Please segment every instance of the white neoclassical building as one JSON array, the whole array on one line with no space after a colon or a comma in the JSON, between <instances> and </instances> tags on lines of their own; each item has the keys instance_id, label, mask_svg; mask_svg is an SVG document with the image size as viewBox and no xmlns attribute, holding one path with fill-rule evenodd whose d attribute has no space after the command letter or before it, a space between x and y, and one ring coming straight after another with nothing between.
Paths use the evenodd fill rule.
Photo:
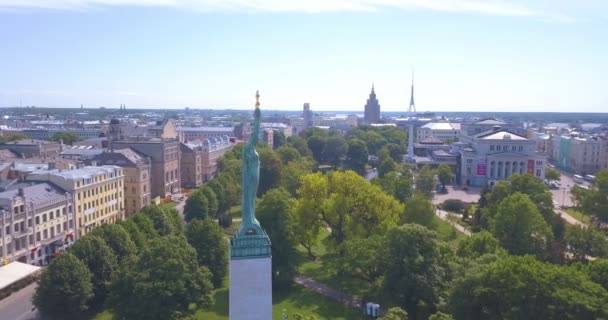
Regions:
<instances>
[{"instance_id":1,"label":"white neoclassical building","mask_svg":"<svg viewBox=\"0 0 608 320\"><path fill-rule=\"evenodd\" d=\"M546 160L545 156L537 152L535 142L523 136L505 130L498 126L490 130L469 136L461 135L461 142L457 144L459 149L459 154L457 168L457 177L458 183L464 186L478 186L493 185L500 180L504 180L515 174L531 174L543 180L545 175Z\"/></svg>"},{"instance_id":2,"label":"white neoclassical building","mask_svg":"<svg viewBox=\"0 0 608 320\"><path fill-rule=\"evenodd\" d=\"M434 138L440 140L445 143L451 142L458 141L460 135L461 129L461 123L439 122L431 122L422 126L418 129L417 136L417 140L419 143L429 138Z\"/></svg>"}]
</instances>

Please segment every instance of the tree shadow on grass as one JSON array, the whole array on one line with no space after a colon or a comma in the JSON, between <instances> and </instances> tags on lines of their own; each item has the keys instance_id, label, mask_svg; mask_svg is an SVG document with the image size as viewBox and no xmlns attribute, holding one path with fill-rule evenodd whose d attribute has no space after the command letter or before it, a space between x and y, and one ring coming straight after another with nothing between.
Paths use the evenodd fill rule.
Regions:
<instances>
[{"instance_id":1,"label":"tree shadow on grass","mask_svg":"<svg viewBox=\"0 0 608 320\"><path fill-rule=\"evenodd\" d=\"M288 313L299 312L306 315L311 314L316 314L322 319L365 319L359 311L341 304L337 301L330 299L310 290L301 287L297 285L273 293L273 305L288 305L300 309L295 311L288 309Z\"/></svg>"}]
</instances>

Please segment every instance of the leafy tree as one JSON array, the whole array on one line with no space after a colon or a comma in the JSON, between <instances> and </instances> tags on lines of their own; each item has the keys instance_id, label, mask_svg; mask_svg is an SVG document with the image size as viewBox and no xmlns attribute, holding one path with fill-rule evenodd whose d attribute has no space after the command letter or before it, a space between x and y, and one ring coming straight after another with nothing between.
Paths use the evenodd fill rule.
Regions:
<instances>
[{"instance_id":1,"label":"leafy tree","mask_svg":"<svg viewBox=\"0 0 608 320\"><path fill-rule=\"evenodd\" d=\"M308 205L295 211L300 213L304 210L309 213L304 216L315 220L315 224L328 226L331 230L330 238L334 244L338 245L348 238L353 237L368 237L378 232L382 232L391 226L396 224L402 207L394 198L382 192L382 190L354 172L348 171L344 172L331 172L326 176L319 175L312 179L303 179L301 189L298 193L305 201L298 202L298 205ZM308 183L316 183L324 178L328 182L318 183L328 187L313 191ZM325 194L318 194L321 190ZM312 201L306 201L313 197Z\"/></svg>"},{"instance_id":2,"label":"leafy tree","mask_svg":"<svg viewBox=\"0 0 608 320\"><path fill-rule=\"evenodd\" d=\"M294 232L294 220L290 212L294 204L294 201L286 190L282 189L271 189L263 196L257 204L256 214L259 221L266 231L271 241L272 255L273 284L276 288L290 284L295 273L296 264L295 263L297 254L296 249L297 243Z\"/></svg>"},{"instance_id":3,"label":"leafy tree","mask_svg":"<svg viewBox=\"0 0 608 320\"><path fill-rule=\"evenodd\" d=\"M381 187L384 192L391 195L402 203L405 203L408 199L412 197L414 193L414 187L412 178L409 173L393 171L386 174L381 178L377 177L372 180L372 183Z\"/></svg>"},{"instance_id":4,"label":"leafy tree","mask_svg":"<svg viewBox=\"0 0 608 320\"><path fill-rule=\"evenodd\" d=\"M404 154L404 149L399 145L395 143L389 143L383 147L389 151L390 156L393 160L398 163L401 162Z\"/></svg>"},{"instance_id":5,"label":"leafy tree","mask_svg":"<svg viewBox=\"0 0 608 320\"><path fill-rule=\"evenodd\" d=\"M281 179L281 175L283 167L280 157L276 153L269 149L265 149L260 151L260 175L259 183L257 191L257 195L261 196L270 189L278 187L280 184Z\"/></svg>"},{"instance_id":6,"label":"leafy tree","mask_svg":"<svg viewBox=\"0 0 608 320\"><path fill-rule=\"evenodd\" d=\"M556 181L560 180L561 176L560 172L554 168L548 167L545 169L545 178L548 180L552 181Z\"/></svg>"},{"instance_id":7,"label":"leafy tree","mask_svg":"<svg viewBox=\"0 0 608 320\"><path fill-rule=\"evenodd\" d=\"M292 161L283 167L283 170L281 176L281 187L285 188L292 196L296 196L298 187L300 186L300 179L307 174L311 173L314 167L314 162L309 158L300 158L300 159Z\"/></svg>"},{"instance_id":8,"label":"leafy tree","mask_svg":"<svg viewBox=\"0 0 608 320\"><path fill-rule=\"evenodd\" d=\"M154 227L154 223L146 214L142 213L137 213L128 218L129 220L134 222L137 226L138 230L143 233L148 240L149 240L158 236L158 233Z\"/></svg>"},{"instance_id":9,"label":"leafy tree","mask_svg":"<svg viewBox=\"0 0 608 320\"><path fill-rule=\"evenodd\" d=\"M383 178L386 174L395 170L396 168L396 164L395 162L390 155L390 151L386 148L382 148L379 153L377 171L378 169L378 177Z\"/></svg>"},{"instance_id":10,"label":"leafy tree","mask_svg":"<svg viewBox=\"0 0 608 320\"><path fill-rule=\"evenodd\" d=\"M345 139L341 136L334 136L327 139L323 151L323 157L326 162L332 165L335 169L342 165L342 161L346 156L348 149L348 144Z\"/></svg>"},{"instance_id":11,"label":"leafy tree","mask_svg":"<svg viewBox=\"0 0 608 320\"><path fill-rule=\"evenodd\" d=\"M307 139L307 145L310 150L311 150L314 160L318 162L318 163L322 163L323 159L323 152L325 148L326 139L319 136L311 136L311 137Z\"/></svg>"},{"instance_id":12,"label":"leafy tree","mask_svg":"<svg viewBox=\"0 0 608 320\"><path fill-rule=\"evenodd\" d=\"M297 149L294 148L289 146L285 145L276 150L276 152L281 159L283 165L287 165L289 163L293 161L295 161L301 158L301 156Z\"/></svg>"},{"instance_id":13,"label":"leafy tree","mask_svg":"<svg viewBox=\"0 0 608 320\"><path fill-rule=\"evenodd\" d=\"M368 161L369 156L368 152L367 147L363 141L355 138L348 141L348 149L346 157L347 163L348 168L360 174L365 174L365 167Z\"/></svg>"},{"instance_id":14,"label":"leafy tree","mask_svg":"<svg viewBox=\"0 0 608 320\"><path fill-rule=\"evenodd\" d=\"M373 285L383 274L384 269L382 263L385 253L385 238L379 235L374 235L368 238L359 238L348 240L342 243L338 249L340 253L334 263L333 268L340 274L344 274L359 278Z\"/></svg>"},{"instance_id":15,"label":"leafy tree","mask_svg":"<svg viewBox=\"0 0 608 320\"><path fill-rule=\"evenodd\" d=\"M380 320L408 320L408 313L404 310L398 307L394 307L389 309L387 313L382 317L378 318Z\"/></svg>"},{"instance_id":16,"label":"leafy tree","mask_svg":"<svg viewBox=\"0 0 608 320\"><path fill-rule=\"evenodd\" d=\"M520 257L508 256L495 262L484 266L476 272L471 272L462 280L456 282L450 293L449 304L455 319L477 319L481 320L508 319L530 320L535 319L599 319L608 316L606 301L608 294L605 289L589 280L586 275L579 271L554 265L542 263L530 256Z\"/></svg>"},{"instance_id":17,"label":"leafy tree","mask_svg":"<svg viewBox=\"0 0 608 320\"><path fill-rule=\"evenodd\" d=\"M419 225L411 224L389 229L386 235L387 249L384 265L385 270L381 287L382 293L391 301L403 307L416 318L421 312L420 305L434 306L439 302L440 296L449 280L450 270L449 262L450 250L449 246L437 239L437 234Z\"/></svg>"},{"instance_id":18,"label":"leafy tree","mask_svg":"<svg viewBox=\"0 0 608 320\"><path fill-rule=\"evenodd\" d=\"M138 226L133 219L128 219L123 221L119 221L117 224L123 227L135 245L137 249L141 249L146 245L148 240L146 234L140 231Z\"/></svg>"},{"instance_id":19,"label":"leafy tree","mask_svg":"<svg viewBox=\"0 0 608 320\"><path fill-rule=\"evenodd\" d=\"M207 188L208 187L212 190L216 197L218 205L218 208L217 213L219 214L224 212L230 208L227 205L227 201L223 184L220 181L220 179L213 179L207 184Z\"/></svg>"},{"instance_id":20,"label":"leafy tree","mask_svg":"<svg viewBox=\"0 0 608 320\"><path fill-rule=\"evenodd\" d=\"M175 210L170 213L163 210L159 207L155 205L147 205L140 211L145 215L152 221L154 228L158 233L159 235L163 236L180 232L180 230L176 230L177 222L176 220L179 220L179 217L175 215Z\"/></svg>"},{"instance_id":21,"label":"leafy tree","mask_svg":"<svg viewBox=\"0 0 608 320\"><path fill-rule=\"evenodd\" d=\"M288 143L299 152L302 157L311 157L312 153L307 144L307 140L299 136L293 135L287 138Z\"/></svg>"},{"instance_id":22,"label":"leafy tree","mask_svg":"<svg viewBox=\"0 0 608 320\"><path fill-rule=\"evenodd\" d=\"M566 240L569 250L572 254L573 258L578 261L586 261L590 257L604 258L608 256L608 238L600 231L590 228L577 225L569 227L566 233Z\"/></svg>"},{"instance_id":23,"label":"leafy tree","mask_svg":"<svg viewBox=\"0 0 608 320\"><path fill-rule=\"evenodd\" d=\"M443 313L438 311L429 317L428 320L454 320L454 319L451 315Z\"/></svg>"},{"instance_id":24,"label":"leafy tree","mask_svg":"<svg viewBox=\"0 0 608 320\"><path fill-rule=\"evenodd\" d=\"M40 311L42 315L55 319L80 319L84 318L84 314L88 309L88 302L93 296L93 286L91 282L91 274L86 265L72 254L68 253L64 253L57 257L44 269L38 282L38 286L32 300L34 305Z\"/></svg>"},{"instance_id":25,"label":"leafy tree","mask_svg":"<svg viewBox=\"0 0 608 320\"><path fill-rule=\"evenodd\" d=\"M416 190L422 193L424 196L429 197L431 196L432 192L435 188L435 175L433 171L426 165L421 168L416 177Z\"/></svg>"},{"instance_id":26,"label":"leafy tree","mask_svg":"<svg viewBox=\"0 0 608 320\"><path fill-rule=\"evenodd\" d=\"M498 211L492 225L492 233L501 244L509 253L517 255L534 254L541 257L546 253L547 248L553 237L549 227L540 214L536 206L526 194L516 193L502 200L499 206Z\"/></svg>"},{"instance_id":27,"label":"leafy tree","mask_svg":"<svg viewBox=\"0 0 608 320\"><path fill-rule=\"evenodd\" d=\"M276 149L286 144L286 138L284 132L281 130L273 130L273 144L272 148L275 149Z\"/></svg>"},{"instance_id":28,"label":"leafy tree","mask_svg":"<svg viewBox=\"0 0 608 320\"><path fill-rule=\"evenodd\" d=\"M318 242L319 233L322 226L321 217L323 210L323 206L328 196L329 188L327 178L320 173L315 173L306 175L301 178L301 184L297 191L300 198L296 201L294 206L295 236L296 240L306 249L310 258L315 259L312 248Z\"/></svg>"},{"instance_id":29,"label":"leafy tree","mask_svg":"<svg viewBox=\"0 0 608 320\"><path fill-rule=\"evenodd\" d=\"M239 175L239 179L235 180L229 175L222 175L217 179L222 185L224 189L224 193L226 210L240 203L241 191L240 182L241 177Z\"/></svg>"},{"instance_id":30,"label":"leafy tree","mask_svg":"<svg viewBox=\"0 0 608 320\"><path fill-rule=\"evenodd\" d=\"M116 256L110 247L106 244L104 240L99 237L92 235L86 235L74 243L70 248L69 252L85 264L92 275L92 281L94 297L91 302L92 307L98 307L102 306L108 293L108 289L113 272L117 269L118 265Z\"/></svg>"},{"instance_id":31,"label":"leafy tree","mask_svg":"<svg viewBox=\"0 0 608 320\"><path fill-rule=\"evenodd\" d=\"M591 262L587 267L586 271L592 281L596 283L601 285L604 289L608 290L608 259L598 259Z\"/></svg>"},{"instance_id":32,"label":"leafy tree","mask_svg":"<svg viewBox=\"0 0 608 320\"><path fill-rule=\"evenodd\" d=\"M426 227L433 230L436 226L435 215L435 209L431 203L426 199L420 195L416 195L408 200L405 205L405 209L400 219L402 224L409 223L415 223Z\"/></svg>"},{"instance_id":33,"label":"leafy tree","mask_svg":"<svg viewBox=\"0 0 608 320\"><path fill-rule=\"evenodd\" d=\"M461 257L477 258L486 254L497 254L502 255L505 253L504 249L500 246L499 242L490 233L486 231L481 231L483 232L476 233L469 237L459 242L456 254Z\"/></svg>"},{"instance_id":34,"label":"leafy tree","mask_svg":"<svg viewBox=\"0 0 608 320\"><path fill-rule=\"evenodd\" d=\"M208 211L209 216L213 217L213 218L217 217L219 210L219 202L217 197L215 193L211 188L207 186L202 186L204 187L199 188L201 192L205 197L207 199Z\"/></svg>"},{"instance_id":35,"label":"leafy tree","mask_svg":"<svg viewBox=\"0 0 608 320\"><path fill-rule=\"evenodd\" d=\"M228 245L224 237L223 230L213 219L207 218L203 220L196 219L192 220L188 227L186 234L188 241L196 251L199 264L207 267L212 274L212 282L215 288L221 287L224 278L228 271Z\"/></svg>"},{"instance_id":36,"label":"leafy tree","mask_svg":"<svg viewBox=\"0 0 608 320\"><path fill-rule=\"evenodd\" d=\"M31 137L21 133L16 133L7 138L0 136L0 143L3 143L17 141L27 139L31 139Z\"/></svg>"},{"instance_id":37,"label":"leafy tree","mask_svg":"<svg viewBox=\"0 0 608 320\"><path fill-rule=\"evenodd\" d=\"M66 144L71 145L75 142L80 140L80 139L75 133L71 132L57 132L51 136L50 140L53 141L58 142L62 141Z\"/></svg>"},{"instance_id":38,"label":"leafy tree","mask_svg":"<svg viewBox=\"0 0 608 320\"><path fill-rule=\"evenodd\" d=\"M91 235L95 235L101 238L112 250L116 256L119 262L131 255L135 255L137 252L137 248L127 232L120 224L104 224L94 229L91 233Z\"/></svg>"},{"instance_id":39,"label":"leafy tree","mask_svg":"<svg viewBox=\"0 0 608 320\"><path fill-rule=\"evenodd\" d=\"M198 219L203 220L208 217L210 217L209 202L202 190L198 189L192 192L186 201L183 212L186 221L190 221L194 219Z\"/></svg>"},{"instance_id":40,"label":"leafy tree","mask_svg":"<svg viewBox=\"0 0 608 320\"><path fill-rule=\"evenodd\" d=\"M186 241L184 237L178 236L167 236L154 239L142 252L137 260L130 263L122 268L112 282L111 293L108 303L117 319L144 319L159 320L180 318L193 312L190 304L195 304L199 307L206 308L213 304L211 294L213 286L211 282L212 275L206 267L199 267L197 260L197 253Z\"/></svg>"},{"instance_id":41,"label":"leafy tree","mask_svg":"<svg viewBox=\"0 0 608 320\"><path fill-rule=\"evenodd\" d=\"M439 181L440 182L442 186L442 190L446 190L446 184L447 184L451 183L453 174L450 168L447 164L443 163L438 166L437 170L437 174Z\"/></svg>"},{"instance_id":42,"label":"leafy tree","mask_svg":"<svg viewBox=\"0 0 608 320\"><path fill-rule=\"evenodd\" d=\"M581 188L577 186L573 189L573 196L578 208L587 214L592 215L598 218L603 222L608 222L608 169L605 169L596 175L596 178L589 189Z\"/></svg>"}]
</instances>

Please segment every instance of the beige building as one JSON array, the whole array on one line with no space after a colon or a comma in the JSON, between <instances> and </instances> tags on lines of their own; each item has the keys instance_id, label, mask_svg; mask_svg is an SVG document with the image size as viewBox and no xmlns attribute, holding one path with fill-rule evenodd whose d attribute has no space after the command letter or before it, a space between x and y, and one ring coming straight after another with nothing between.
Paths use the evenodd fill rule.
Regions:
<instances>
[{"instance_id":1,"label":"beige building","mask_svg":"<svg viewBox=\"0 0 608 320\"><path fill-rule=\"evenodd\" d=\"M461 127L460 123L438 122L430 122L418 128L417 137L417 142L421 142L425 140L430 138L434 138L446 143L458 141L460 135Z\"/></svg>"},{"instance_id":2,"label":"beige building","mask_svg":"<svg viewBox=\"0 0 608 320\"><path fill-rule=\"evenodd\" d=\"M217 176L217 162L221 156L231 149L233 145L228 136L211 138L201 141L181 144L181 166L182 186L189 188L196 187L212 179Z\"/></svg>"},{"instance_id":3,"label":"beige building","mask_svg":"<svg viewBox=\"0 0 608 320\"><path fill-rule=\"evenodd\" d=\"M598 136L583 136L575 134L569 135L555 135L553 138L553 153L552 157L556 164L560 169L581 175L595 174L600 171L608 168L608 140Z\"/></svg>"},{"instance_id":4,"label":"beige building","mask_svg":"<svg viewBox=\"0 0 608 320\"><path fill-rule=\"evenodd\" d=\"M25 178L31 181L48 181L71 193L73 197L77 237L83 236L97 226L106 223L113 223L124 218L124 176L122 168L114 165L105 165L103 166L88 166L71 170L51 169L34 171Z\"/></svg>"},{"instance_id":5,"label":"beige building","mask_svg":"<svg viewBox=\"0 0 608 320\"><path fill-rule=\"evenodd\" d=\"M88 161L88 164L95 165L115 165L123 168L124 182L125 212L127 216L135 213L151 202L151 169L150 160L131 149L127 148L117 150L107 151L94 157Z\"/></svg>"},{"instance_id":6,"label":"beige building","mask_svg":"<svg viewBox=\"0 0 608 320\"><path fill-rule=\"evenodd\" d=\"M4 191L0 192L0 261L0 265L14 261L39 265L46 265L52 257L62 251L74 242L74 225L73 198L71 194L50 183L31 184L23 183L15 183L11 185L1 186Z\"/></svg>"},{"instance_id":7,"label":"beige building","mask_svg":"<svg viewBox=\"0 0 608 320\"><path fill-rule=\"evenodd\" d=\"M17 154L21 157L26 158L39 158L48 159L52 158L59 157L61 150L61 144L59 143L44 140L25 139L21 140L10 142L0 144L0 149L9 150Z\"/></svg>"},{"instance_id":8,"label":"beige building","mask_svg":"<svg viewBox=\"0 0 608 320\"><path fill-rule=\"evenodd\" d=\"M157 138L145 139L132 139L116 141L112 141L111 148L116 150L119 149L131 148L141 155L150 159L151 171L151 197L167 197L174 193L181 192L180 150L180 142L176 139L169 139Z\"/></svg>"}]
</instances>

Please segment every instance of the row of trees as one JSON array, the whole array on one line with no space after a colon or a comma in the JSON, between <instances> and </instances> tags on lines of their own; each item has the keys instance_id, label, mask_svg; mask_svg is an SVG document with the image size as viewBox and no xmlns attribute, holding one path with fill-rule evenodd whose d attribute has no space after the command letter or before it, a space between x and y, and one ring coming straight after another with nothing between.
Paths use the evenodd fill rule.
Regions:
<instances>
[{"instance_id":1,"label":"row of trees","mask_svg":"<svg viewBox=\"0 0 608 320\"><path fill-rule=\"evenodd\" d=\"M211 290L216 286L220 286L227 273L227 245L220 227L211 219L193 220L186 228L175 209L162 209L156 206L148 206L124 221L100 226L78 240L65 252L56 257L43 272L33 299L34 304L45 317L56 319L81 319L108 307L116 319L172 319L182 317L192 312L192 305L202 308L212 306Z\"/></svg>"}]
</instances>

